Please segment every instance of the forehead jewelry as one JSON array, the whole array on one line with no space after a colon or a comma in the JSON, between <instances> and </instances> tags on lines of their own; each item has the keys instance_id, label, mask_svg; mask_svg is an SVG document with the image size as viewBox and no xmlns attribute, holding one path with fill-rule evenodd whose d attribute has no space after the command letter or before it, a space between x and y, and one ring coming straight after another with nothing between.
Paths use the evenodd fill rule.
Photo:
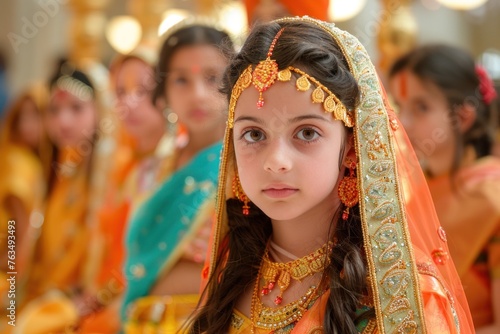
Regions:
<instances>
[{"instance_id":1,"label":"forehead jewelry","mask_svg":"<svg viewBox=\"0 0 500 334\"><path fill-rule=\"evenodd\" d=\"M275 46L278 39L281 35L284 29L285 28L281 28L278 32L272 42L269 49L267 54L267 58L259 63L254 70L252 74L252 82L255 87L259 92L259 98L257 104L257 108L262 108L264 104L263 92L273 85L277 77L278 71L278 65L276 61L271 59L272 54Z\"/></svg>"},{"instance_id":2,"label":"forehead jewelry","mask_svg":"<svg viewBox=\"0 0 500 334\"><path fill-rule=\"evenodd\" d=\"M309 91L312 87L314 88L311 97L313 103L322 103L324 111L332 113L335 119L343 122L348 127L354 126L352 111L348 111L344 104L339 100L337 96L319 81L300 69L293 66L290 66L280 71L276 60L271 59L274 49L279 38L285 28L281 28L277 33L271 44L265 60L260 61L253 71L251 64L243 71L233 87L229 105L228 125L231 129L234 124L234 113L237 102L242 92L252 84L259 91L259 97L257 103L258 110L264 106L264 102L263 93L271 87L277 80L284 82L292 80L292 71L299 76L295 83L297 90L301 92Z\"/></svg>"}]
</instances>

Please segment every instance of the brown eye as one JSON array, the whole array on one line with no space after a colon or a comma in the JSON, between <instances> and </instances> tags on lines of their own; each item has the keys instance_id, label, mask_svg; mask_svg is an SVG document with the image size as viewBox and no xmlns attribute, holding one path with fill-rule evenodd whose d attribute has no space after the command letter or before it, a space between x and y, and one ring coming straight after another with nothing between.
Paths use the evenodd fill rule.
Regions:
<instances>
[{"instance_id":1,"label":"brown eye","mask_svg":"<svg viewBox=\"0 0 500 334\"><path fill-rule=\"evenodd\" d=\"M243 138L248 142L252 143L260 141L264 139L265 139L265 137L262 131L254 129L253 129L244 133Z\"/></svg>"},{"instance_id":2,"label":"brown eye","mask_svg":"<svg viewBox=\"0 0 500 334\"><path fill-rule=\"evenodd\" d=\"M311 128L304 128L298 132L296 136L301 140L308 141L313 141L319 137L319 135L317 131Z\"/></svg>"}]
</instances>

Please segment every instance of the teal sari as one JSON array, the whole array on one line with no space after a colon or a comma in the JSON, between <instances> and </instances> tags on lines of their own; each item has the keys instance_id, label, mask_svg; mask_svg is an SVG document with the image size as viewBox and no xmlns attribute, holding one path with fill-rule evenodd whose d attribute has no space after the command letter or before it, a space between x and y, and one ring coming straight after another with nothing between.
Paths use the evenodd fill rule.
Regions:
<instances>
[{"instance_id":1,"label":"teal sari","mask_svg":"<svg viewBox=\"0 0 500 334\"><path fill-rule=\"evenodd\" d=\"M160 275L172 268L182 255L183 246L189 241L199 226L208 218L207 213L213 214L215 207L215 195L217 187L218 172L220 157L221 143L218 143L200 152L185 166L171 175L155 192L152 196L137 209L129 221L129 226L125 239L125 244L127 252L124 269L127 285L121 310L122 319L126 320L128 308L139 298L147 296Z\"/></svg>"}]
</instances>

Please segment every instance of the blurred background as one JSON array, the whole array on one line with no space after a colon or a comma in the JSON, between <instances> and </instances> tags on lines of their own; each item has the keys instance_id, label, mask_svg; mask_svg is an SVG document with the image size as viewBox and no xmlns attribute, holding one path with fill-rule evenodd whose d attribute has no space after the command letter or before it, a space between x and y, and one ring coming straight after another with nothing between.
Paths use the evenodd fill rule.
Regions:
<instances>
[{"instance_id":1,"label":"blurred background","mask_svg":"<svg viewBox=\"0 0 500 334\"><path fill-rule=\"evenodd\" d=\"M68 57L76 63L91 62L102 64L104 70L116 53L128 53L142 40L154 40L171 25L186 15L193 14L211 16L242 40L248 28L248 20L244 1L232 0L22 0L18 1L3 1L0 16L2 39L0 45L4 58L9 96L13 96L33 80L43 80L53 71L58 58ZM465 48L470 51L496 81L500 80L500 0L330 0L328 19L357 36L383 71L395 56L415 45L431 42L443 42ZM269 0L261 2L273 3Z\"/></svg>"}]
</instances>

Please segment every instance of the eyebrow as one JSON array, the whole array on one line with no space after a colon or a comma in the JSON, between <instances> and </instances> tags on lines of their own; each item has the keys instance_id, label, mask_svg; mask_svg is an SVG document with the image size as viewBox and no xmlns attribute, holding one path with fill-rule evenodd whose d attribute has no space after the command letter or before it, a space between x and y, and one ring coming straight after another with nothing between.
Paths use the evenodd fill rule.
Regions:
<instances>
[{"instance_id":1,"label":"eyebrow","mask_svg":"<svg viewBox=\"0 0 500 334\"><path fill-rule=\"evenodd\" d=\"M290 124L310 119L316 119L322 121L329 122L330 120L322 116L313 114L309 114L307 115L303 115L295 117L287 121L288 124ZM235 121L235 123L242 121L252 121L259 124L265 124L265 122L261 119L256 117L250 116L239 116Z\"/></svg>"}]
</instances>

